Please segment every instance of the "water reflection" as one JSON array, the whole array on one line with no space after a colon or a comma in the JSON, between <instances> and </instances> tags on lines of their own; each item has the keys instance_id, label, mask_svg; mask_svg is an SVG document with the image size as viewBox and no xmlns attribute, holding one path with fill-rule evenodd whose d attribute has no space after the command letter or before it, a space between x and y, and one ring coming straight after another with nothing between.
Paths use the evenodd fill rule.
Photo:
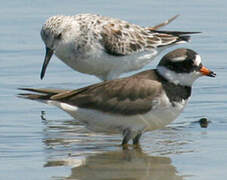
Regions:
<instances>
[{"instance_id":1,"label":"water reflection","mask_svg":"<svg viewBox=\"0 0 227 180\"><path fill-rule=\"evenodd\" d=\"M153 132L144 136L143 141L142 150L138 148L136 149L131 146L126 150L124 150L119 146L121 137L117 135L95 134L89 131L82 125L74 120L60 120L48 120L48 114L42 111L41 118L45 126L43 133L43 142L45 146L46 162L43 167L49 167L62 166L73 167L71 170L71 175L65 179L77 179L88 180L92 179L96 180L109 179L134 179L153 180L151 179L162 180L179 180L184 178L178 175L176 169L171 162L170 155L173 154L183 153L193 151L189 148L185 146L192 141L186 138L187 134L182 130L183 126L177 125L179 128L174 127L165 129L158 132Z\"/></svg>"},{"instance_id":2,"label":"water reflection","mask_svg":"<svg viewBox=\"0 0 227 180\"><path fill-rule=\"evenodd\" d=\"M147 180L182 180L183 178L177 174L176 168L171 164L171 159L167 157L150 156L143 152L137 149L130 150L124 150L107 152L88 156L81 164L76 167L72 168L70 176L65 179L96 180L102 180L106 179L113 180Z\"/></svg>"}]
</instances>

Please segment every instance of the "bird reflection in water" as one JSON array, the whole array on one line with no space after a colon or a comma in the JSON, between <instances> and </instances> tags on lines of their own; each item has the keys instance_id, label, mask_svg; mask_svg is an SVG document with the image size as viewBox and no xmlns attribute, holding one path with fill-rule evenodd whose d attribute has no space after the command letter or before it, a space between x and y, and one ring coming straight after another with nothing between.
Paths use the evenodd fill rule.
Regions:
<instances>
[{"instance_id":1,"label":"bird reflection in water","mask_svg":"<svg viewBox=\"0 0 227 180\"><path fill-rule=\"evenodd\" d=\"M72 167L70 176L64 178L64 179L89 180L102 180L106 179L113 180L130 180L128 179L137 180L183 180L183 176L178 175L176 168L173 165L169 157L157 155L158 156L152 156L144 152L139 148L134 148L131 146L127 149L123 149L119 145L119 136L113 135L110 136L101 134L102 135L93 134L89 132L81 125L74 121L67 120L46 120L45 123L46 127L44 130L44 137L43 141L45 145L47 157L45 167L68 166Z\"/></svg>"},{"instance_id":2,"label":"bird reflection in water","mask_svg":"<svg viewBox=\"0 0 227 180\"><path fill-rule=\"evenodd\" d=\"M86 158L79 163L76 160L74 166L71 170L71 175L65 179L74 180L72 179L81 180L102 180L106 179L111 180L165 180L183 180L183 176L178 175L176 168L171 164L171 159L168 157L150 156L138 149L129 149L127 150L122 150L99 153L87 156Z\"/></svg>"}]
</instances>

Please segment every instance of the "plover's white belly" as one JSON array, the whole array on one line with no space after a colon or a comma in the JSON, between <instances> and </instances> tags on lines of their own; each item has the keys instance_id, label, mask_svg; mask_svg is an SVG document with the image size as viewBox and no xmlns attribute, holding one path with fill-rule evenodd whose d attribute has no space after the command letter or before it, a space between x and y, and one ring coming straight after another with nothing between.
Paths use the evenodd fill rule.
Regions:
<instances>
[{"instance_id":1,"label":"plover's white belly","mask_svg":"<svg viewBox=\"0 0 227 180\"><path fill-rule=\"evenodd\" d=\"M162 128L177 118L177 117L182 111L186 103L186 101L179 103L174 106L165 107L161 108L157 108L148 112L144 114L132 115L125 115L106 113L100 111L89 109L81 108L63 103L54 101L49 101L49 103L57 106L67 112L73 117L86 125L90 129L97 132L104 132L121 133L124 129L129 128L135 131L149 131Z\"/></svg>"}]
</instances>

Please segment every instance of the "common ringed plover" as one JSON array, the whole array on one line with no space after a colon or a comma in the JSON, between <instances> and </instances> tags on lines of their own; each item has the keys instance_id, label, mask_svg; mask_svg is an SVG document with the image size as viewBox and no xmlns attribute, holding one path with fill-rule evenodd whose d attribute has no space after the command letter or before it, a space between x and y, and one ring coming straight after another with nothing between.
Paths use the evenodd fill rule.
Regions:
<instances>
[{"instance_id":1,"label":"common ringed plover","mask_svg":"<svg viewBox=\"0 0 227 180\"><path fill-rule=\"evenodd\" d=\"M199 77L204 76L215 77L215 73L205 68L202 64L200 55L192 50L182 48L173 51L165 55L161 60L156 69L144 71L129 77L107 81L95 84L82 88L74 90L39 89L22 88L22 90L36 92L33 94L19 94L23 97L34 100L39 100L48 104L54 105L62 109L78 120L85 124L91 130L99 132L104 132L121 133L123 137L122 145L127 144L131 138L134 144L138 144L142 133L165 127L168 124L175 120L183 110L191 95L192 84Z\"/></svg>"}]
</instances>

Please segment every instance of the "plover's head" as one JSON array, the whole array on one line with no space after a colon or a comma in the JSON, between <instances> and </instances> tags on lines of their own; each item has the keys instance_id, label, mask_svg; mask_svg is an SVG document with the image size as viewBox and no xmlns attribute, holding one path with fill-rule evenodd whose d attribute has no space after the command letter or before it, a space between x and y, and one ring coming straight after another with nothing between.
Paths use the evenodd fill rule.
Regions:
<instances>
[{"instance_id":1,"label":"plover's head","mask_svg":"<svg viewBox=\"0 0 227 180\"><path fill-rule=\"evenodd\" d=\"M163 57L158 65L157 69L160 74L169 81L175 84L179 84L185 86L191 86L195 80L201 76L205 75L206 76L214 77L217 75L202 65L201 58L199 54L192 50L183 48L180 48L173 51L172 51Z\"/></svg>"},{"instance_id":2,"label":"plover's head","mask_svg":"<svg viewBox=\"0 0 227 180\"><path fill-rule=\"evenodd\" d=\"M48 19L42 27L41 32L41 37L45 44L46 48L46 53L42 69L41 74L41 79L43 78L48 64L55 50L62 38L62 34L67 26L65 24L66 16L53 16Z\"/></svg>"}]
</instances>

